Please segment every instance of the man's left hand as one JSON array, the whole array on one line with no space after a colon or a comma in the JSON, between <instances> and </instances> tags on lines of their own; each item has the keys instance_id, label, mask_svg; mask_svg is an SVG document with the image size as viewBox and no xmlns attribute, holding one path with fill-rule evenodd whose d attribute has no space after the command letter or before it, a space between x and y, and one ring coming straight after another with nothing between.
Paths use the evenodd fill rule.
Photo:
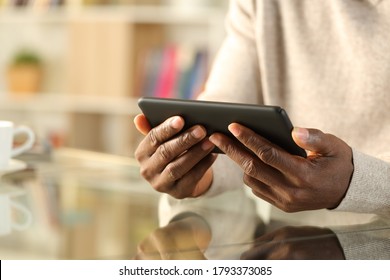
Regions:
<instances>
[{"instance_id":1,"label":"man's left hand","mask_svg":"<svg viewBox=\"0 0 390 280\"><path fill-rule=\"evenodd\" d=\"M229 130L237 140L217 132L209 137L212 142L244 170L244 183L251 188L254 194L281 209L287 212L293 212L326 208L336 208L344 197L349 186L350 180L354 170L351 149L345 142L331 134L327 134L315 129L295 128L292 132L293 139L299 146L307 151L307 158L292 155L275 145L271 143L248 128L236 123L229 125Z\"/></svg>"}]
</instances>

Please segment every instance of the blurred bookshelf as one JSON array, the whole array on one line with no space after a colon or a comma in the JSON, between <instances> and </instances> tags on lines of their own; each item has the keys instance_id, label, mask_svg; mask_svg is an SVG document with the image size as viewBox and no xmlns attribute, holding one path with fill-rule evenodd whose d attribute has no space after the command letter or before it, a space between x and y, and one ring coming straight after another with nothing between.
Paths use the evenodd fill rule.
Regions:
<instances>
[{"instance_id":1,"label":"blurred bookshelf","mask_svg":"<svg viewBox=\"0 0 390 280\"><path fill-rule=\"evenodd\" d=\"M224 19L227 1L223 0L205 1L195 0L55 0L0 0L0 119L7 119L32 126L42 140L52 133L61 135L63 146L131 156L141 136L134 129L132 119L139 111L136 103L139 96L148 96L193 98L201 91L214 56L224 37ZM16 51L23 48L33 49L43 61L43 77L38 92L10 92L7 79L9 62Z\"/></svg>"}]
</instances>

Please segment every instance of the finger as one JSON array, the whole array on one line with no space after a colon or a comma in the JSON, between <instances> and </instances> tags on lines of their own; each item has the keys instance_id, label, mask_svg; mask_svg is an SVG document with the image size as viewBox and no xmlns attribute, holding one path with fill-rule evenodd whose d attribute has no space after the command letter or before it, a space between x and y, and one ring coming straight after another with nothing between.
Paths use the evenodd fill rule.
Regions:
<instances>
[{"instance_id":1,"label":"finger","mask_svg":"<svg viewBox=\"0 0 390 280\"><path fill-rule=\"evenodd\" d=\"M282 186L285 184L285 180L282 174L277 170L261 161L255 154L248 150L245 146L238 142L224 135L219 133L215 133L209 137L210 141L212 142L228 156L240 166L244 173L256 179L269 186Z\"/></svg>"},{"instance_id":2,"label":"finger","mask_svg":"<svg viewBox=\"0 0 390 280\"><path fill-rule=\"evenodd\" d=\"M269 244L265 243L261 245L257 245L251 249L243 253L240 257L241 260L264 260L269 259L269 255L273 252L275 244L273 243Z\"/></svg>"},{"instance_id":3,"label":"finger","mask_svg":"<svg viewBox=\"0 0 390 280\"><path fill-rule=\"evenodd\" d=\"M153 154L150 159L153 166L160 172L172 161L179 156L199 142L206 136L206 130L202 126L196 125L183 133L172 139L160 145ZM203 158L206 154L204 150L198 148L199 156ZM183 163L190 167L191 161ZM206 151L210 150L211 145L206 149ZM196 158L192 159L196 161Z\"/></svg>"},{"instance_id":4,"label":"finger","mask_svg":"<svg viewBox=\"0 0 390 280\"><path fill-rule=\"evenodd\" d=\"M208 151L200 151L202 144L200 144L182 155L177 159L169 164L163 171L154 184L157 191L168 193L172 196L178 199L198 196L207 190L196 190L197 184L201 178L214 162L217 156L210 153L214 147L210 146Z\"/></svg>"},{"instance_id":5,"label":"finger","mask_svg":"<svg viewBox=\"0 0 390 280\"><path fill-rule=\"evenodd\" d=\"M256 179L245 174L243 179L245 184L250 188L251 188L253 194L258 197L273 205L277 205L276 200L273 190L272 192L272 188Z\"/></svg>"},{"instance_id":6,"label":"finger","mask_svg":"<svg viewBox=\"0 0 390 280\"><path fill-rule=\"evenodd\" d=\"M319 130L315 129L311 129L301 128L295 127L292 132L292 136L297 145L304 149L316 154L327 156L331 156L337 153L338 150L335 150L335 147L338 147L338 143L337 138L330 134L326 134Z\"/></svg>"},{"instance_id":7,"label":"finger","mask_svg":"<svg viewBox=\"0 0 390 280\"><path fill-rule=\"evenodd\" d=\"M148 143L150 144L150 153L152 154L160 145L168 140L178 133L184 126L184 121L181 117L177 116L167 119L167 120L150 131L147 136Z\"/></svg>"},{"instance_id":8,"label":"finger","mask_svg":"<svg viewBox=\"0 0 390 280\"><path fill-rule=\"evenodd\" d=\"M138 161L142 161L151 156L161 144L165 142L171 138L179 132L184 126L184 120L180 117L176 116L168 119L166 121L154 128L149 131L146 136L140 143L135 153L135 156ZM140 123L142 123L142 116L135 119L140 126L140 130L144 129Z\"/></svg>"},{"instance_id":9,"label":"finger","mask_svg":"<svg viewBox=\"0 0 390 280\"><path fill-rule=\"evenodd\" d=\"M145 135L152 129L150 125L145 116L146 115L141 114L137 114L139 115L135 116L134 120L133 120L136 127L138 131Z\"/></svg>"},{"instance_id":10,"label":"finger","mask_svg":"<svg viewBox=\"0 0 390 280\"><path fill-rule=\"evenodd\" d=\"M188 230L180 224L171 228L173 224L167 226L167 227L158 229L152 234L151 238L157 249L162 260L167 260L194 259L205 259L204 255L200 251L195 242L193 238L193 232Z\"/></svg>"},{"instance_id":11,"label":"finger","mask_svg":"<svg viewBox=\"0 0 390 280\"><path fill-rule=\"evenodd\" d=\"M233 123L228 126L230 132L243 144L261 159L265 163L282 172L283 174L294 175L301 172L300 167L302 162L302 158L294 156L290 154L282 149L254 132L248 128L237 123Z\"/></svg>"},{"instance_id":12,"label":"finger","mask_svg":"<svg viewBox=\"0 0 390 280\"><path fill-rule=\"evenodd\" d=\"M159 257L163 260L171 260L175 259L176 252L181 248L177 248L177 246L175 238L175 232L173 232L169 231L164 228L159 228L161 229L158 229L152 234L151 239L153 240L153 244L155 245L157 250L159 253Z\"/></svg>"},{"instance_id":13,"label":"finger","mask_svg":"<svg viewBox=\"0 0 390 280\"><path fill-rule=\"evenodd\" d=\"M247 175L244 175L244 181L247 186L251 188L254 195L264 200L282 210L286 212L291 212L298 211L300 206L299 201L299 196L303 193L302 189L298 189L290 186L287 182L281 185L277 185L269 186Z\"/></svg>"},{"instance_id":14,"label":"finger","mask_svg":"<svg viewBox=\"0 0 390 280\"><path fill-rule=\"evenodd\" d=\"M137 249L137 253L135 257L134 258L138 260L154 260L161 259L160 253L156 247L154 238L152 233L152 235L148 237L139 244L138 243Z\"/></svg>"},{"instance_id":15,"label":"finger","mask_svg":"<svg viewBox=\"0 0 390 280\"><path fill-rule=\"evenodd\" d=\"M212 149L205 151L201 149L201 145L197 145L192 149L183 154L175 160L169 163L164 169L161 174L161 178L167 178L168 182L174 182L179 180L196 166Z\"/></svg>"},{"instance_id":16,"label":"finger","mask_svg":"<svg viewBox=\"0 0 390 280\"><path fill-rule=\"evenodd\" d=\"M178 180L170 194L175 198L180 199L190 197L197 197L205 193L209 188L211 184L208 184L206 190L204 187L200 182L206 172L211 172L210 168L217 158L217 154L210 154L203 159L190 171L182 178Z\"/></svg>"},{"instance_id":17,"label":"finger","mask_svg":"<svg viewBox=\"0 0 390 280\"><path fill-rule=\"evenodd\" d=\"M169 164L185 152L195 145L200 141L206 136L206 132L204 128L200 126L195 126L174 138L160 145L157 149L152 155L148 157L143 153L144 160L146 157L146 160L141 167L141 173L144 178L149 181L156 179L155 177L163 172L163 171L167 166ZM209 153L211 148L212 143L210 142L209 148L203 144L201 147L204 147L203 151L199 151L199 155L197 153L193 159L194 160L198 157L199 159ZM185 166L189 166L190 169L192 160L188 162L184 162ZM171 180L172 183L176 180ZM175 169L171 171L176 171L176 167ZM141 161L142 159L136 158ZM178 170L183 167L179 167Z\"/></svg>"}]
</instances>

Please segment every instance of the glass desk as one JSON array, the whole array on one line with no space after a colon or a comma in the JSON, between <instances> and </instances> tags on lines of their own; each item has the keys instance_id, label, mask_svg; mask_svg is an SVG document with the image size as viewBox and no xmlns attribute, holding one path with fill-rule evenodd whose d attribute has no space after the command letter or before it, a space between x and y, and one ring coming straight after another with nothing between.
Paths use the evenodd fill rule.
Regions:
<instances>
[{"instance_id":1,"label":"glass desk","mask_svg":"<svg viewBox=\"0 0 390 280\"><path fill-rule=\"evenodd\" d=\"M13 199L30 210L32 222L27 228L0 235L0 259L346 259L390 259L390 220L372 215L361 215L349 213L336 213L324 210L289 214L273 209L267 218L261 218L261 211L242 189L209 199L184 200L178 203L154 191L139 175L138 165L133 159L71 149L61 149L44 158L21 158L27 165L0 176L0 193L19 192ZM27 219L18 213L12 213L12 218L18 220Z\"/></svg>"}]
</instances>

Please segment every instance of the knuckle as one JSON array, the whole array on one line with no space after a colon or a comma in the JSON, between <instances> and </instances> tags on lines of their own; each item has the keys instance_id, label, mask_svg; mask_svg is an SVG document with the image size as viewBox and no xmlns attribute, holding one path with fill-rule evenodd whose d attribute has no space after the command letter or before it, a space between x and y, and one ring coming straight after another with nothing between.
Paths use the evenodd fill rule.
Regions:
<instances>
[{"instance_id":1,"label":"knuckle","mask_svg":"<svg viewBox=\"0 0 390 280\"><path fill-rule=\"evenodd\" d=\"M235 146L231 144L228 144L222 143L221 147L224 149L226 154L231 155L235 157L238 152Z\"/></svg>"},{"instance_id":2,"label":"knuckle","mask_svg":"<svg viewBox=\"0 0 390 280\"><path fill-rule=\"evenodd\" d=\"M171 159L171 152L167 145L160 145L157 150L157 152L162 159L166 161L170 159Z\"/></svg>"},{"instance_id":3,"label":"knuckle","mask_svg":"<svg viewBox=\"0 0 390 280\"><path fill-rule=\"evenodd\" d=\"M150 175L149 169L144 167L145 166L141 166L140 169L140 174L143 178L148 179L149 179Z\"/></svg>"},{"instance_id":4,"label":"knuckle","mask_svg":"<svg viewBox=\"0 0 390 280\"><path fill-rule=\"evenodd\" d=\"M276 162L277 158L277 154L276 150L272 147L267 145L262 145L257 148L256 153L263 162L268 163L272 163Z\"/></svg>"},{"instance_id":5,"label":"knuckle","mask_svg":"<svg viewBox=\"0 0 390 280\"><path fill-rule=\"evenodd\" d=\"M143 157L143 153L141 152L139 148L137 148L134 153L135 159L139 162L141 161Z\"/></svg>"},{"instance_id":6,"label":"knuckle","mask_svg":"<svg viewBox=\"0 0 390 280\"><path fill-rule=\"evenodd\" d=\"M149 133L148 135L150 140L151 146L154 147L158 147L160 143L160 141L158 139L158 134L156 129L152 129Z\"/></svg>"},{"instance_id":7,"label":"knuckle","mask_svg":"<svg viewBox=\"0 0 390 280\"><path fill-rule=\"evenodd\" d=\"M172 164L167 165L165 169L165 170L171 181L176 181L181 178L182 175L179 169L175 164L171 163Z\"/></svg>"},{"instance_id":8,"label":"knuckle","mask_svg":"<svg viewBox=\"0 0 390 280\"><path fill-rule=\"evenodd\" d=\"M251 159L245 160L244 160L242 164L244 172L249 175L254 177L255 176L257 175L258 171L258 169L254 159L252 157Z\"/></svg>"},{"instance_id":9,"label":"knuckle","mask_svg":"<svg viewBox=\"0 0 390 280\"><path fill-rule=\"evenodd\" d=\"M164 123L157 127L151 130L148 135L152 146L154 147L158 147L161 143L167 140L173 136L174 134L173 130L172 129L169 124Z\"/></svg>"},{"instance_id":10,"label":"knuckle","mask_svg":"<svg viewBox=\"0 0 390 280\"><path fill-rule=\"evenodd\" d=\"M255 147L259 145L257 136L250 135L246 137L243 140L246 146L247 145L249 147Z\"/></svg>"},{"instance_id":11,"label":"knuckle","mask_svg":"<svg viewBox=\"0 0 390 280\"><path fill-rule=\"evenodd\" d=\"M180 147L188 147L192 145L193 141L193 140L190 133L186 132L187 133L183 133L177 140L178 140L177 143Z\"/></svg>"},{"instance_id":12,"label":"knuckle","mask_svg":"<svg viewBox=\"0 0 390 280\"><path fill-rule=\"evenodd\" d=\"M157 182L152 184L153 189L157 191L158 192L163 193L167 193L167 185Z\"/></svg>"}]
</instances>

